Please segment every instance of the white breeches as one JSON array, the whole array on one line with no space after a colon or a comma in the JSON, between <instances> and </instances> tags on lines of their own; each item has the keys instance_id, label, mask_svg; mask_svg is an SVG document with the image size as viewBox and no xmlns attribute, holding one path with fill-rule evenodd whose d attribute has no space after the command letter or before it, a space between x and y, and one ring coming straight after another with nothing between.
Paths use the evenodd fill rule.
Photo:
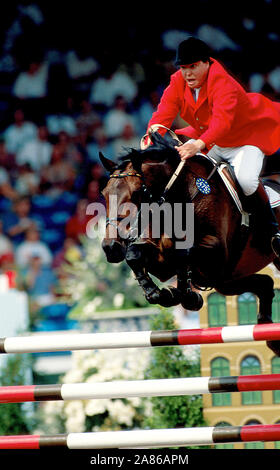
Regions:
<instances>
[{"instance_id":1,"label":"white breeches","mask_svg":"<svg viewBox=\"0 0 280 470\"><path fill-rule=\"evenodd\" d=\"M211 157L218 156L232 165L237 179L245 195L249 196L255 192L259 184L259 176L263 165L264 153L257 147L249 145L246 145L238 147L228 147L224 148L216 145L207 153Z\"/></svg>"}]
</instances>

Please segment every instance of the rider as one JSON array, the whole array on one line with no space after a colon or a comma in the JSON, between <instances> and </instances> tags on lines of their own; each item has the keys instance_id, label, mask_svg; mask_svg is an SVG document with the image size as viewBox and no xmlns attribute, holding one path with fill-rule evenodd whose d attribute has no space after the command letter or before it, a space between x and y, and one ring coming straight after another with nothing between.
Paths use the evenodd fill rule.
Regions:
<instances>
[{"instance_id":1,"label":"rider","mask_svg":"<svg viewBox=\"0 0 280 470\"><path fill-rule=\"evenodd\" d=\"M210 48L202 41L194 37L190 37L179 44L175 64L181 68L172 75L169 86L165 89L160 102L148 125L148 130L152 124L161 124L169 128L178 114L190 125L186 127L175 131L178 135L185 135L191 139L176 148L183 161L202 151L211 156L218 156L230 163L234 168L237 179L246 197L245 207L248 212L256 215L266 229L273 250L276 256L280 257L280 234L277 220L271 208L267 194L259 178L263 163L264 156L272 154L280 148L280 103L273 102L263 95L256 93L247 93L243 88L222 66L218 61L211 57Z\"/></svg>"}]
</instances>

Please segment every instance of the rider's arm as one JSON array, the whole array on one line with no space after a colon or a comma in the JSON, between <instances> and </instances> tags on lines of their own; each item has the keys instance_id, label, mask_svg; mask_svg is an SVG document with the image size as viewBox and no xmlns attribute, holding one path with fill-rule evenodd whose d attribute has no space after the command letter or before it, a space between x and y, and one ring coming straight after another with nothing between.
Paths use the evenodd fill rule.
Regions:
<instances>
[{"instance_id":1,"label":"rider's arm","mask_svg":"<svg viewBox=\"0 0 280 470\"><path fill-rule=\"evenodd\" d=\"M235 118L238 105L238 89L230 82L222 79L216 81L213 91L209 96L209 100L212 104L211 117L208 128L204 133L200 135L200 139L204 142L207 148L211 148L215 144L217 140L223 138L230 132L233 121Z\"/></svg>"},{"instance_id":2,"label":"rider's arm","mask_svg":"<svg viewBox=\"0 0 280 470\"><path fill-rule=\"evenodd\" d=\"M177 72L171 76L170 84L168 86L164 91L157 109L153 114L151 119L148 124L148 130L152 124L161 124L169 128L171 128L173 122L179 112L181 108L182 102L182 95L184 91L183 87L184 83L181 79Z\"/></svg>"}]
</instances>

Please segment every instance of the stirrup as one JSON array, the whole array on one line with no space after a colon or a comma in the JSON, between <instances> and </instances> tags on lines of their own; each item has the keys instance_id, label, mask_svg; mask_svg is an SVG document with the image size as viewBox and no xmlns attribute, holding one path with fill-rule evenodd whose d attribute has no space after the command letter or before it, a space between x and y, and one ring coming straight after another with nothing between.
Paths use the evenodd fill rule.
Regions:
<instances>
[{"instance_id":1,"label":"stirrup","mask_svg":"<svg viewBox=\"0 0 280 470\"><path fill-rule=\"evenodd\" d=\"M278 232L272 237L271 242L271 246L274 253L279 259L280 257L280 233Z\"/></svg>"}]
</instances>

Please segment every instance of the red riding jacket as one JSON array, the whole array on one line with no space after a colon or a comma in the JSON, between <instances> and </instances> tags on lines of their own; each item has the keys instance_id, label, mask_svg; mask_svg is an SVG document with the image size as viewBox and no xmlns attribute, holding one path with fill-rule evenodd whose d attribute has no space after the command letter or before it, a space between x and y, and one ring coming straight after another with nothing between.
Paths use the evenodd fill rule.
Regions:
<instances>
[{"instance_id":1,"label":"red riding jacket","mask_svg":"<svg viewBox=\"0 0 280 470\"><path fill-rule=\"evenodd\" d=\"M261 149L265 154L269 155L277 151L280 147L280 103L275 102L258 93L247 93L239 83L215 60L211 59L211 64L207 78L200 90L197 102L195 102L191 91L179 70L172 75L169 86L164 91L156 112L152 116L147 128L154 124L161 124L170 128L174 119L178 114L190 125L185 128L176 130L175 132L196 139L201 138L209 149L216 144L222 147L236 147L244 145L254 145Z\"/></svg>"}]
</instances>

